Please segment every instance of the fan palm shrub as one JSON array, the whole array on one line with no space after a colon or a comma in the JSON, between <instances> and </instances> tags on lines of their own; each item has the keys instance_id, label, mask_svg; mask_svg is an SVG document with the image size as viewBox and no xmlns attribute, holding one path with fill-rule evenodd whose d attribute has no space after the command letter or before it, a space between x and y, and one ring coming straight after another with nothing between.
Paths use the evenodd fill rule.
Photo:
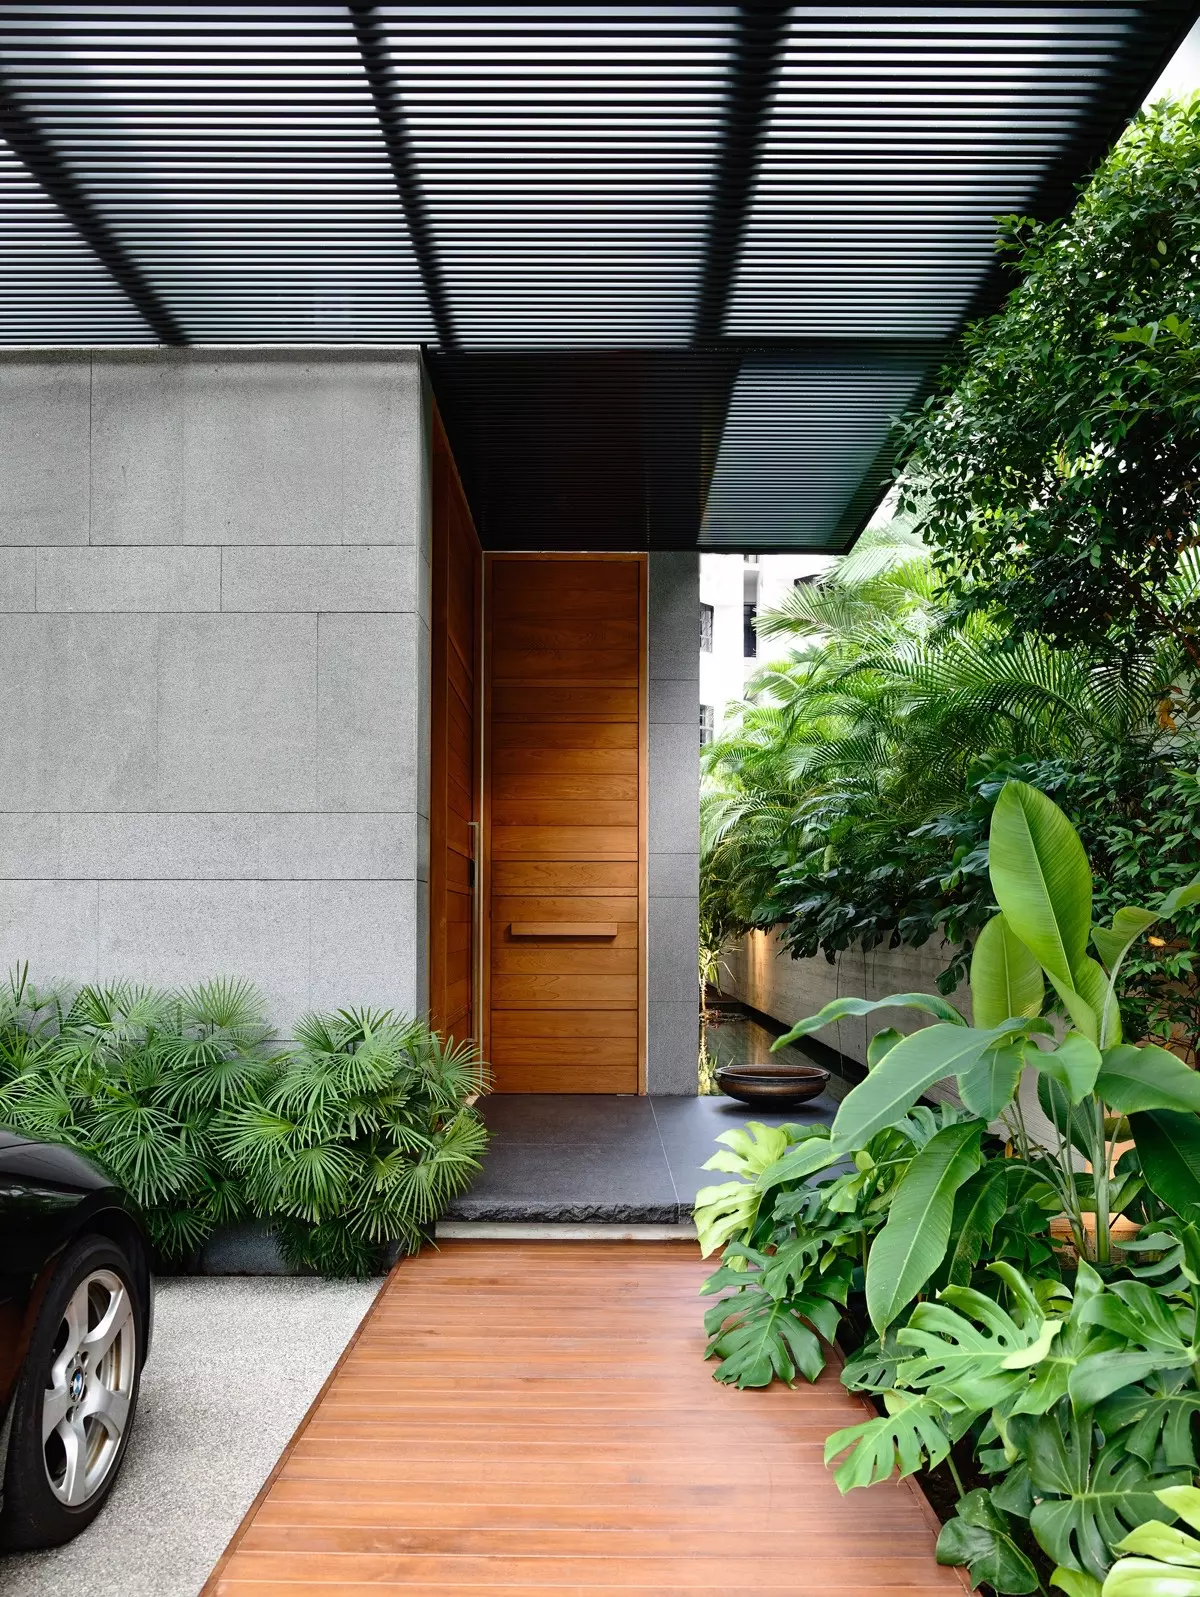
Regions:
<instances>
[{"instance_id":1,"label":"fan palm shrub","mask_svg":"<svg viewBox=\"0 0 1200 1597\"><path fill-rule=\"evenodd\" d=\"M0 1122L32 1136L66 1142L95 1157L143 1209L152 1241L165 1258L181 1259L202 1244L215 1226L243 1216L246 1207L233 1173L221 1154L216 1133L221 1114L238 1098L263 1086L279 1066L258 993L249 983L219 979L174 994L125 982L81 988L69 1003L59 994L45 999L29 988L23 972L11 982L4 1003L8 1032L30 1039L24 1054L11 1044L4 1052L9 1081L0 1088Z\"/></svg>"},{"instance_id":2,"label":"fan palm shrub","mask_svg":"<svg viewBox=\"0 0 1200 1597\"><path fill-rule=\"evenodd\" d=\"M217 1133L223 1154L241 1178L251 1210L271 1220L288 1262L334 1275L371 1273L389 1242L400 1241L413 1251L448 1200L470 1184L488 1140L481 1118L466 1102L486 1085L482 1067L470 1046L447 1044L421 1022L363 1009L305 1016L296 1026L296 1048L288 1054L276 1076L250 1100L229 1108Z\"/></svg>"},{"instance_id":3,"label":"fan palm shrub","mask_svg":"<svg viewBox=\"0 0 1200 1597\"><path fill-rule=\"evenodd\" d=\"M381 1010L304 1016L290 1045L274 1042L261 997L249 982L221 979L173 993L123 982L81 988L74 996L36 991L21 970L0 996L0 1123L28 1135L73 1145L99 1162L140 1204L157 1251L166 1261L187 1261L219 1225L254 1216L269 1221L290 1264L335 1275L365 1275L380 1266L389 1243L414 1247L450 1197L470 1183L486 1143L486 1130L469 1103L486 1085L486 1072L473 1050L444 1042L425 1025Z\"/></svg>"}]
</instances>

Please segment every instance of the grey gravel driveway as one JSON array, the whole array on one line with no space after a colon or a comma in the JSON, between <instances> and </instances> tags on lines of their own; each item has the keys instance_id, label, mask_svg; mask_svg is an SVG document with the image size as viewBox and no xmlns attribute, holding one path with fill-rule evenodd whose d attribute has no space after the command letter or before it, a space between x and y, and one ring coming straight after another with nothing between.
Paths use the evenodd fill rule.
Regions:
<instances>
[{"instance_id":1,"label":"grey gravel driveway","mask_svg":"<svg viewBox=\"0 0 1200 1597\"><path fill-rule=\"evenodd\" d=\"M87 1531L67 1546L49 1552L0 1557L0 1593L14 1597L194 1597L380 1287L382 1282L346 1283L299 1278L188 1277L159 1282L154 1343L144 1374L137 1422L120 1479L104 1511Z\"/></svg>"}]
</instances>

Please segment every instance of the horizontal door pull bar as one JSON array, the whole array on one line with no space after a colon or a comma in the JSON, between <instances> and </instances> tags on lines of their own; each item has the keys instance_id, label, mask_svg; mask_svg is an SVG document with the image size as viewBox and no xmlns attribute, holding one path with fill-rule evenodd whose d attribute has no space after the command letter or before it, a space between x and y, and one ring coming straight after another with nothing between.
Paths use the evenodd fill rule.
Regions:
<instances>
[{"instance_id":1,"label":"horizontal door pull bar","mask_svg":"<svg viewBox=\"0 0 1200 1597\"><path fill-rule=\"evenodd\" d=\"M520 922L513 921L510 928L512 937L557 938L612 938L617 935L618 927L616 923L591 921L585 922L554 921Z\"/></svg>"}]
</instances>

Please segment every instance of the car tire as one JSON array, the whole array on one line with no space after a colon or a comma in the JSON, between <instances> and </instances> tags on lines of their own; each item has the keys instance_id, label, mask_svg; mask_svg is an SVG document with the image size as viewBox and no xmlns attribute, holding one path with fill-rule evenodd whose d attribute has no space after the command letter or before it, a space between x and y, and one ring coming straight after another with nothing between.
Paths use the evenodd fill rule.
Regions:
<instances>
[{"instance_id":1,"label":"car tire","mask_svg":"<svg viewBox=\"0 0 1200 1597\"><path fill-rule=\"evenodd\" d=\"M118 1476L136 1412L142 1362L145 1313L137 1275L124 1252L106 1237L87 1236L74 1240L60 1260L46 1290L34 1327L14 1398L0 1522L0 1546L16 1549L56 1546L79 1534L99 1513Z\"/></svg>"}]
</instances>

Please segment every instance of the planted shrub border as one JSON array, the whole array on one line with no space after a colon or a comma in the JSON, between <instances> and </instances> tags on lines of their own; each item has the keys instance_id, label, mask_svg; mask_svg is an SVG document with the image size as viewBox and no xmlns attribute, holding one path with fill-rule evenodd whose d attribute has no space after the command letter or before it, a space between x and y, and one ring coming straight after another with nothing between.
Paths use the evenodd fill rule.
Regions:
<instances>
[{"instance_id":1,"label":"planted shrub border","mask_svg":"<svg viewBox=\"0 0 1200 1597\"><path fill-rule=\"evenodd\" d=\"M699 1194L696 1217L704 1252L723 1256L705 1291L718 1298L705 1317L718 1378L744 1387L820 1374L827 1344L849 1323L864 1335L841 1379L876 1400L879 1417L830 1435L825 1453L842 1491L923 1470L951 1475L955 1510L939 1537L938 1553L999 1593L1067 1592L1069 1597L1200 1597L1190 1539L1167 1528L1179 1515L1196 1523L1197 1445L1200 1399L1200 1075L1156 1044L1126 1042L1116 997L1123 963L1153 924L1200 900L1200 878L1148 908L1122 906L1107 925L1093 923L1093 876L1075 828L1045 794L1014 780L996 803L988 846L991 886L1000 910L979 935L970 970L974 1027L933 994L837 1000L778 1039L778 1047L842 1017L892 1005L924 1010L936 1023L906 1037L888 1029L871 1040L868 1077L844 1098L832 1127L754 1125L726 1135L710 1166L735 1178ZM1046 1143L1030 1137L1018 1090L1028 1071L1052 1133ZM963 1107L920 1105L921 1093L945 1078L955 1080ZM1166 1571L1122 1551L1193 1565ZM1065 1015L1070 1030L1057 1041L1050 1011Z\"/></svg>"},{"instance_id":2,"label":"planted shrub border","mask_svg":"<svg viewBox=\"0 0 1200 1597\"><path fill-rule=\"evenodd\" d=\"M413 1252L452 1196L465 1189L480 1166L488 1135L472 1101L487 1085L487 1071L472 1048L444 1041L425 1024L384 1010L354 1009L302 1017L289 1044L276 1041L257 990L244 981L220 979L174 993L123 982L71 991L35 989L21 968L0 993L0 1123L28 1136L70 1144L98 1161L141 1206L161 1264L187 1266L217 1229L241 1222L265 1221L289 1267L336 1276L364 1276L379 1270L397 1247Z\"/></svg>"}]
</instances>

